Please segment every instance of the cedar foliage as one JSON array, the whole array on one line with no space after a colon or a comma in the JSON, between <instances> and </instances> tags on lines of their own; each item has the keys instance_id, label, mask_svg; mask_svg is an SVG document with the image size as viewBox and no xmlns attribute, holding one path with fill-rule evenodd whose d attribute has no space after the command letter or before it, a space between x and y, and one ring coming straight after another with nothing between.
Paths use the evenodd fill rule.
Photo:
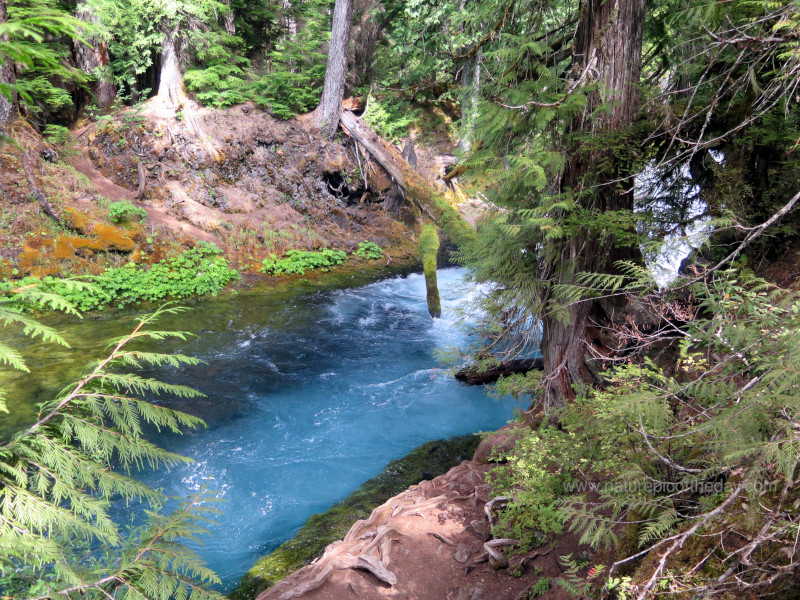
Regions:
<instances>
[{"instance_id":1,"label":"cedar foliage","mask_svg":"<svg viewBox=\"0 0 800 600\"><path fill-rule=\"evenodd\" d=\"M132 333L109 342L109 355L88 365L78 381L64 388L54 399L41 405L35 422L0 444L0 582L4 595L16 598L120 598L158 600L177 598L211 600L221 596L202 587L219 581L184 544L185 539L197 539L213 511L208 493L201 492L168 514L163 512L166 497L131 477L130 471L174 465L189 460L164 450L144 439L144 426L176 432L203 425L201 419L142 400L140 396L166 394L188 397L200 395L194 390L139 375L134 371L143 367L194 365L200 361L189 356L154 353L135 349L141 340L187 339L186 333L153 329L160 316L183 310L167 306L140 318ZM60 296L31 285L5 291L0 298L0 324L21 329L25 335L63 346L69 346L57 331L29 316L30 306L43 306L77 315L75 309ZM144 505L148 521L127 534L109 513L110 501ZM24 372L28 370L20 353L5 343L0 346L0 364ZM77 289L86 289L89 284L73 281L62 284ZM7 412L5 402L0 397L0 411Z\"/></svg>"}]
</instances>

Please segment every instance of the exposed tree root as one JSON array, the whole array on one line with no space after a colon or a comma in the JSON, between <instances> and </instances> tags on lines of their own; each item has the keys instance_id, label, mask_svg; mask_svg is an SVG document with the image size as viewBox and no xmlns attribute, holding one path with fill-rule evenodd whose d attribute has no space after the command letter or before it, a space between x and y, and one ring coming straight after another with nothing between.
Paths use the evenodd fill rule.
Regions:
<instances>
[{"instance_id":1,"label":"exposed tree root","mask_svg":"<svg viewBox=\"0 0 800 600\"><path fill-rule=\"evenodd\" d=\"M504 546L511 546L519 544L518 540L503 538L488 541L483 546L487 554L490 564L496 568L504 568L508 566L508 559L500 552L496 548Z\"/></svg>"},{"instance_id":2,"label":"exposed tree root","mask_svg":"<svg viewBox=\"0 0 800 600\"><path fill-rule=\"evenodd\" d=\"M34 196L44 212L56 222L60 224L61 220L39 187L37 186L35 178L35 172L39 158L32 152L26 152L23 156L23 166L29 186L30 193Z\"/></svg>"}]
</instances>

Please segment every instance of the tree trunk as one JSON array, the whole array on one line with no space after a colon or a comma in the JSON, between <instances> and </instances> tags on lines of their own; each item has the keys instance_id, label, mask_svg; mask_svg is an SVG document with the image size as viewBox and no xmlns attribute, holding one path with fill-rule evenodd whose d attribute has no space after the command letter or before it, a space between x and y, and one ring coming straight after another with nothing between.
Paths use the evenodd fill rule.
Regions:
<instances>
[{"instance_id":1,"label":"tree trunk","mask_svg":"<svg viewBox=\"0 0 800 600\"><path fill-rule=\"evenodd\" d=\"M177 107L183 105L187 100L181 74L179 59L179 28L177 24L164 28L164 40L162 44L162 51L159 87L157 97L163 101L168 102Z\"/></svg>"},{"instance_id":2,"label":"tree trunk","mask_svg":"<svg viewBox=\"0 0 800 600\"><path fill-rule=\"evenodd\" d=\"M17 115L16 94L6 87L15 83L14 65L7 56L0 55L0 127L4 127L13 122ZM6 3L5 0L0 0L0 23L5 23L7 19ZM3 36L0 41L7 41L7 36Z\"/></svg>"},{"instance_id":3,"label":"tree trunk","mask_svg":"<svg viewBox=\"0 0 800 600\"><path fill-rule=\"evenodd\" d=\"M236 35L235 16L230 4L230 0L225 0L225 5L229 8L228 12L224 14L222 18L223 26L226 32L231 35Z\"/></svg>"},{"instance_id":4,"label":"tree trunk","mask_svg":"<svg viewBox=\"0 0 800 600\"><path fill-rule=\"evenodd\" d=\"M589 94L587 107L574 119L567 137L576 139L567 150L567 161L560 183L560 192L576 199L584 210L597 214L612 211L633 211L633 173L621 163L608 143L597 143L598 139L607 141L633 124L639 109L639 80L641 68L642 30L647 0L585 0L581 7L581 19L573 45L577 79L585 71L596 74L598 89ZM546 301L543 322L542 350L545 370L544 409L561 406L575 396L575 387L596 382L586 360L586 342L590 313L599 306L587 300L566 307L566 315L552 295ZM548 260L544 275L561 284L574 283L575 274L582 272L612 273L615 261L638 257L638 247L616 247L614 238L602 231L593 231L587 223ZM597 110L601 104L610 105L609 111Z\"/></svg>"},{"instance_id":5,"label":"tree trunk","mask_svg":"<svg viewBox=\"0 0 800 600\"><path fill-rule=\"evenodd\" d=\"M480 86L480 74L482 55L482 51L478 50L462 64L461 99L461 111L462 115L460 128L461 134L457 147L466 153L470 150L474 135L475 123L477 116L478 95Z\"/></svg>"},{"instance_id":6,"label":"tree trunk","mask_svg":"<svg viewBox=\"0 0 800 600\"><path fill-rule=\"evenodd\" d=\"M99 38L88 39L91 45L87 45L77 40L73 41L74 52L77 64L83 72L95 77L96 79L92 85L92 92L96 103L101 112L109 109L116 99L116 89L110 77L110 70L109 66L110 58L107 44ZM77 18L89 24L96 24L100 21L88 4L82 4L76 14Z\"/></svg>"},{"instance_id":7,"label":"tree trunk","mask_svg":"<svg viewBox=\"0 0 800 600\"><path fill-rule=\"evenodd\" d=\"M347 73L348 50L352 20L353 0L336 0L333 17L332 30L323 89L321 100L314 113L315 118L321 129L324 137L332 138L338 126L344 92L345 81Z\"/></svg>"},{"instance_id":8,"label":"tree trunk","mask_svg":"<svg viewBox=\"0 0 800 600\"><path fill-rule=\"evenodd\" d=\"M292 4L291 0L282 0L282 8L284 12L286 20L286 34L289 41L294 42L297 36L297 22L295 18L291 13L292 8Z\"/></svg>"}]
</instances>

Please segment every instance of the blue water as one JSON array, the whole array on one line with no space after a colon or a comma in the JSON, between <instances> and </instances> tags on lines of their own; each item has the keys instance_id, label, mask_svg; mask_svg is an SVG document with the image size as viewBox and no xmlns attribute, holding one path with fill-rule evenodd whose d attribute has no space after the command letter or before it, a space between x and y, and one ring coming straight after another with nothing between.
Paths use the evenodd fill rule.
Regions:
<instances>
[{"instance_id":1,"label":"blue water","mask_svg":"<svg viewBox=\"0 0 800 600\"><path fill-rule=\"evenodd\" d=\"M209 428L183 436L164 435L157 442L196 461L188 465L144 475L147 482L171 495L184 497L204 487L218 491L225 502L199 552L223 580L225 590L233 587L256 560L292 536L310 515L326 510L379 472L391 460L402 456L425 441L496 428L511 418L516 401L490 399L484 389L460 385L440 367L433 351L465 343L465 334L454 325L453 310L470 292L461 285L462 270L450 269L439 272L444 318L432 321L426 310L424 277L416 274L375 283L361 288L296 297L263 306L267 318L251 319L234 309L211 326L205 314L200 344L180 349L204 360L208 364L168 377L173 381L192 385L209 396L201 402L175 401L172 405L205 418ZM251 298L245 312L255 311Z\"/></svg>"}]
</instances>

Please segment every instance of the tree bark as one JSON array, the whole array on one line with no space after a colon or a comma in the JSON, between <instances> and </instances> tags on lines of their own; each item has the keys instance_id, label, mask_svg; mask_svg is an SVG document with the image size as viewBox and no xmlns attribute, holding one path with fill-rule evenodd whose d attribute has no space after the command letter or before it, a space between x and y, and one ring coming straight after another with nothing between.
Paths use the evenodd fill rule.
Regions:
<instances>
[{"instance_id":1,"label":"tree bark","mask_svg":"<svg viewBox=\"0 0 800 600\"><path fill-rule=\"evenodd\" d=\"M116 99L116 89L110 78L109 65L110 60L108 46L101 38L87 40L93 45L89 46L78 40L73 41L74 52L77 64L83 72L93 76L97 79L92 83L92 92L96 103L101 112L109 109ZM95 24L99 21L97 16L88 4L82 4L76 12L76 18L90 24Z\"/></svg>"},{"instance_id":2,"label":"tree bark","mask_svg":"<svg viewBox=\"0 0 800 600\"><path fill-rule=\"evenodd\" d=\"M17 105L16 94L11 91L8 97L0 90L0 127L4 127L9 125L13 122L17 115ZM0 55L0 84L4 84L3 88L9 85L13 85L15 81L14 65L7 56ZM0 0L0 24L7 22L6 0ZM8 41L8 36L3 36L0 41Z\"/></svg>"},{"instance_id":3,"label":"tree bark","mask_svg":"<svg viewBox=\"0 0 800 600\"><path fill-rule=\"evenodd\" d=\"M477 116L478 94L480 86L480 74L482 55L483 51L479 50L465 60L462 66L461 97L461 111L462 115L460 128L461 134L457 147L466 153L470 150L474 136L475 123Z\"/></svg>"},{"instance_id":4,"label":"tree bark","mask_svg":"<svg viewBox=\"0 0 800 600\"><path fill-rule=\"evenodd\" d=\"M584 210L597 214L612 211L633 211L633 174L622 164L608 144L597 143L597 139L607 139L631 126L638 115L642 41L646 0L585 0L581 5L581 20L572 46L577 78L585 72L596 74L597 90L589 93L587 107L574 119L566 138L576 139L566 151L567 163L562 174L559 191L576 199ZM602 310L588 299L566 307L567 316L551 295L545 302L542 346L545 374L544 409L562 406L575 397L575 387L594 384L595 378L587 365L586 344L590 313ZM612 273L617 260L638 257L638 247L617 247L611 234L591 231L591 224L584 225L548 259L543 276L561 284L574 283L575 274L582 272ZM596 110L603 104L611 106L608 110Z\"/></svg>"},{"instance_id":5,"label":"tree bark","mask_svg":"<svg viewBox=\"0 0 800 600\"><path fill-rule=\"evenodd\" d=\"M323 136L329 139L333 137L338 127L347 71L348 52L352 22L353 0L336 0L333 16L332 30L322 95L319 106L315 109L314 114L316 120L321 129Z\"/></svg>"},{"instance_id":6,"label":"tree bark","mask_svg":"<svg viewBox=\"0 0 800 600\"><path fill-rule=\"evenodd\" d=\"M289 41L294 42L297 36L297 22L295 18L291 13L292 8L292 4L291 0L282 0L282 8L284 12L286 21L286 35Z\"/></svg>"},{"instance_id":7,"label":"tree bark","mask_svg":"<svg viewBox=\"0 0 800 600\"><path fill-rule=\"evenodd\" d=\"M228 7L229 11L223 15L222 20L224 29L228 34L232 35L236 35L235 18L234 12L230 4L230 0L225 0L224 4Z\"/></svg>"},{"instance_id":8,"label":"tree bark","mask_svg":"<svg viewBox=\"0 0 800 600\"><path fill-rule=\"evenodd\" d=\"M163 101L168 102L177 107L183 105L187 99L180 69L179 54L179 27L177 24L164 27L164 40L162 44L162 55L159 85L157 97Z\"/></svg>"}]
</instances>

